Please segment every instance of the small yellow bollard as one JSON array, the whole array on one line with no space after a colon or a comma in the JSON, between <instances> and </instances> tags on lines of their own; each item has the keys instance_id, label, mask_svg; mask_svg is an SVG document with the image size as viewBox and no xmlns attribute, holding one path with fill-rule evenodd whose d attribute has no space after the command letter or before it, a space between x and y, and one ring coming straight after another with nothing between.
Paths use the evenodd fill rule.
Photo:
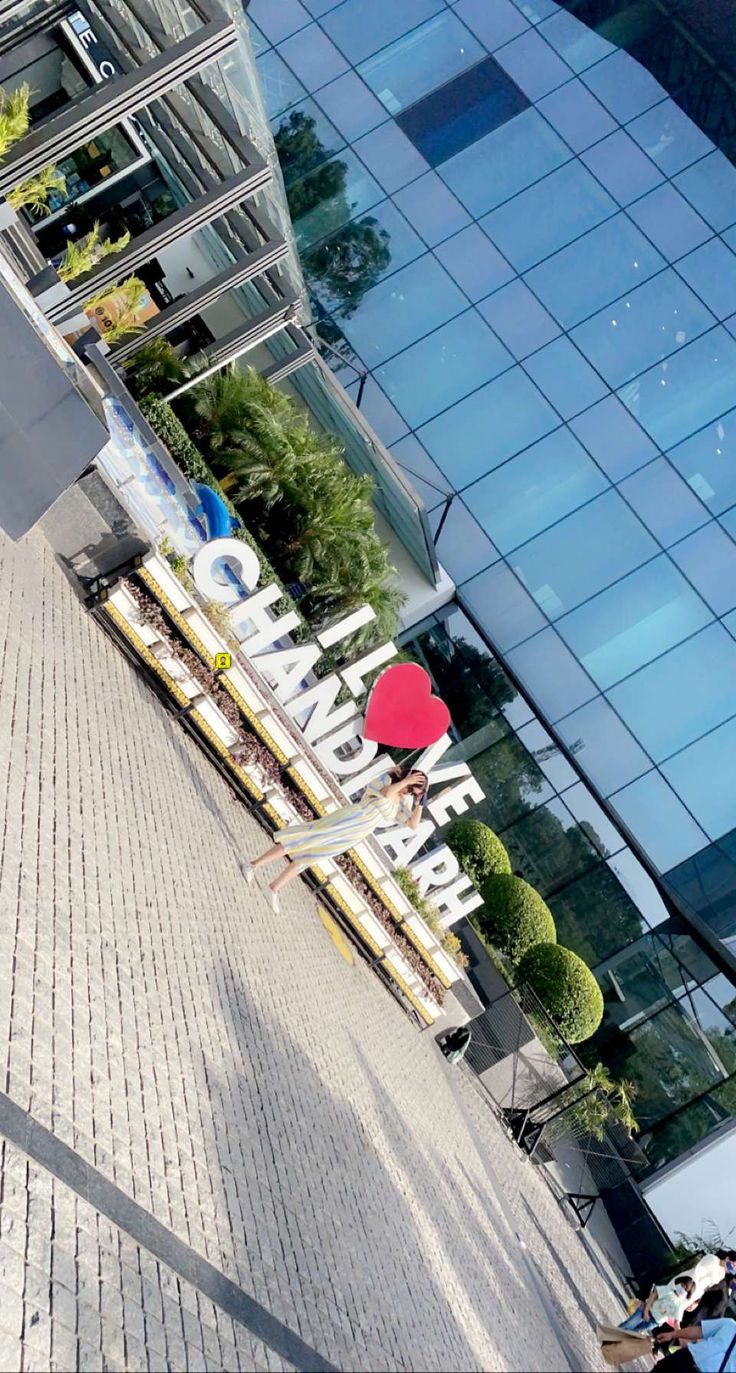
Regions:
<instances>
[{"instance_id":1,"label":"small yellow bollard","mask_svg":"<svg viewBox=\"0 0 736 1373\"><path fill-rule=\"evenodd\" d=\"M215 655L215 670L226 670L232 668L232 655L228 652L220 652Z\"/></svg>"}]
</instances>

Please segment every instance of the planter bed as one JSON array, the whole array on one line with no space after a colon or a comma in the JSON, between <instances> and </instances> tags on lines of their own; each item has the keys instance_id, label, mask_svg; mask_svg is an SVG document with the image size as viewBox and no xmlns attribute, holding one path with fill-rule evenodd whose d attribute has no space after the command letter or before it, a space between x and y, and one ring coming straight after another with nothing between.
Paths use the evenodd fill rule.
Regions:
<instances>
[{"instance_id":1,"label":"planter bed","mask_svg":"<svg viewBox=\"0 0 736 1373\"><path fill-rule=\"evenodd\" d=\"M247 785L248 794L257 798L277 829L296 817L308 821L324 813L326 807L299 773L301 761L293 757L297 749L274 715L266 710L261 721L225 673L214 673L209 647L196 632L197 616L184 616L179 594L177 605L146 568L120 584L103 610L129 624L140 644L141 656L165 684L170 683L174 697L181 706L189 705L193 694L204 693L208 699L204 707L191 710L190 718L216 748L221 758ZM396 928L398 912L394 913L371 884L372 874L347 854L333 860L353 891L338 890L319 869L312 870L319 880L327 881L326 890L375 955L383 957L383 966L424 1020L431 1023L443 1003L445 978L435 964L437 976L415 931ZM166 646L186 674L179 683L160 661ZM379 945L361 919L361 912L368 912L390 939ZM317 779L313 769L304 767L313 785Z\"/></svg>"}]
</instances>

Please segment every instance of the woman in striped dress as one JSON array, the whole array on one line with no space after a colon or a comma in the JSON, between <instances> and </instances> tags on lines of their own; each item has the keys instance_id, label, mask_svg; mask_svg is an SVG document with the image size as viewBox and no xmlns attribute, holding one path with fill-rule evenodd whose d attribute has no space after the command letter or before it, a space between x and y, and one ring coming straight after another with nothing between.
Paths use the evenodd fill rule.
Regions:
<instances>
[{"instance_id":1,"label":"woman in striped dress","mask_svg":"<svg viewBox=\"0 0 736 1373\"><path fill-rule=\"evenodd\" d=\"M340 808L311 822L293 824L274 832L274 845L253 861L244 860L240 867L248 883L253 880L256 870L280 858L286 859L286 865L270 885L273 910L279 910L279 891L306 867L322 859L342 854L379 828L390 826L403 819L410 829L416 829L421 819L423 802L428 786L427 776L419 770L404 774L400 767L380 777L366 788L359 801Z\"/></svg>"}]
</instances>

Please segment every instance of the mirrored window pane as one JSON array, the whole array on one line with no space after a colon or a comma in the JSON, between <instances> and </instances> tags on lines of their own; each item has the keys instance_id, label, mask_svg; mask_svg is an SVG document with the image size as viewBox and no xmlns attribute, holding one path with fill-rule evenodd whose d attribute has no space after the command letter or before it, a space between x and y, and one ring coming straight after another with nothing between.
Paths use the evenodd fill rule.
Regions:
<instances>
[{"instance_id":1,"label":"mirrored window pane","mask_svg":"<svg viewBox=\"0 0 736 1373\"><path fill-rule=\"evenodd\" d=\"M685 1006L681 1003L664 1009L636 1027L611 1048L606 1044L607 1063L616 1076L636 1080L638 1089L636 1104L637 1119L643 1130L648 1128L699 1093L724 1080L726 1071L714 1048L701 1033L699 1027L686 1012ZM598 1044L604 1042L599 1031Z\"/></svg>"},{"instance_id":2,"label":"mirrored window pane","mask_svg":"<svg viewBox=\"0 0 736 1373\"><path fill-rule=\"evenodd\" d=\"M657 450L651 441L615 396L609 396L585 412L571 420L570 427L614 483L639 468L656 456Z\"/></svg>"},{"instance_id":3,"label":"mirrored window pane","mask_svg":"<svg viewBox=\"0 0 736 1373\"><path fill-rule=\"evenodd\" d=\"M717 614L724 614L736 606L736 544L716 522L712 522L675 546L671 551L672 556L693 584Z\"/></svg>"},{"instance_id":4,"label":"mirrored window pane","mask_svg":"<svg viewBox=\"0 0 736 1373\"><path fill-rule=\"evenodd\" d=\"M426 508L430 510L437 506L444 507L447 497L452 494L450 484L413 433L409 435L391 446L392 455L406 473L410 481L424 501Z\"/></svg>"},{"instance_id":5,"label":"mirrored window pane","mask_svg":"<svg viewBox=\"0 0 736 1373\"><path fill-rule=\"evenodd\" d=\"M345 146L345 140L312 99L300 103L273 121L274 139L288 198L289 188L336 155ZM297 199L294 206L298 213L300 203ZM333 174L325 173L327 181Z\"/></svg>"},{"instance_id":6,"label":"mirrored window pane","mask_svg":"<svg viewBox=\"0 0 736 1373\"><path fill-rule=\"evenodd\" d=\"M537 807L551 800L553 795L552 787L519 741L512 735L473 757L472 770L485 794L485 800L473 808L473 817L487 824L497 832Z\"/></svg>"},{"instance_id":7,"label":"mirrored window pane","mask_svg":"<svg viewBox=\"0 0 736 1373\"><path fill-rule=\"evenodd\" d=\"M459 0L455 7L459 17L475 34L490 51L516 37L529 26L519 9L509 0L498 0L490 7L485 0Z\"/></svg>"},{"instance_id":8,"label":"mirrored window pane","mask_svg":"<svg viewBox=\"0 0 736 1373\"><path fill-rule=\"evenodd\" d=\"M674 183L699 214L719 232L736 222L736 169L721 151L713 151L676 177Z\"/></svg>"},{"instance_id":9,"label":"mirrored window pane","mask_svg":"<svg viewBox=\"0 0 736 1373\"><path fill-rule=\"evenodd\" d=\"M530 694L545 717L553 724L594 696L596 690L590 679L553 629L547 628L509 653L509 664L519 679L528 689Z\"/></svg>"},{"instance_id":10,"label":"mirrored window pane","mask_svg":"<svg viewBox=\"0 0 736 1373\"><path fill-rule=\"evenodd\" d=\"M733 951L736 946L736 832L732 831L715 844L711 843L667 873L666 884L686 910L699 915Z\"/></svg>"},{"instance_id":11,"label":"mirrored window pane","mask_svg":"<svg viewBox=\"0 0 736 1373\"><path fill-rule=\"evenodd\" d=\"M615 130L617 125L610 115L578 79L567 83L551 93L538 103L538 109L577 154Z\"/></svg>"},{"instance_id":12,"label":"mirrored window pane","mask_svg":"<svg viewBox=\"0 0 736 1373\"><path fill-rule=\"evenodd\" d=\"M731 410L670 451L668 456L682 474L696 495L714 513L720 513L736 503L736 410Z\"/></svg>"},{"instance_id":13,"label":"mirrored window pane","mask_svg":"<svg viewBox=\"0 0 736 1373\"><path fill-rule=\"evenodd\" d=\"M712 151L712 142L672 100L668 99L655 106L628 125L628 132L657 164L667 176L673 176L698 159Z\"/></svg>"},{"instance_id":14,"label":"mirrored window pane","mask_svg":"<svg viewBox=\"0 0 736 1373\"><path fill-rule=\"evenodd\" d=\"M642 911L649 926L654 927L660 926L662 922L670 920L670 913L652 879L645 870L641 863L630 850L625 849L608 860L608 865L637 906ZM694 963L691 957L686 965L691 969L695 966L700 970L700 962Z\"/></svg>"},{"instance_id":15,"label":"mirrored window pane","mask_svg":"<svg viewBox=\"0 0 736 1373\"><path fill-rule=\"evenodd\" d=\"M539 766L558 792L575 784L578 780L577 775L559 747L538 720L533 720L518 731L520 739L532 755Z\"/></svg>"},{"instance_id":16,"label":"mirrored window pane","mask_svg":"<svg viewBox=\"0 0 736 1373\"><path fill-rule=\"evenodd\" d=\"M628 213L664 256L673 261L690 251L711 236L711 229L668 181L630 207Z\"/></svg>"},{"instance_id":17,"label":"mirrored window pane","mask_svg":"<svg viewBox=\"0 0 736 1373\"><path fill-rule=\"evenodd\" d=\"M389 121L368 133L354 144L355 150L387 192L392 193L428 170L426 161L393 121Z\"/></svg>"},{"instance_id":18,"label":"mirrored window pane","mask_svg":"<svg viewBox=\"0 0 736 1373\"><path fill-rule=\"evenodd\" d=\"M478 225L472 224L459 233L439 244L435 249L435 254L471 301L477 301L511 280L514 274L513 270L483 232Z\"/></svg>"},{"instance_id":19,"label":"mirrored window pane","mask_svg":"<svg viewBox=\"0 0 736 1373\"><path fill-rule=\"evenodd\" d=\"M712 239L678 262L678 271L718 318L724 319L736 311L736 256L721 239Z\"/></svg>"},{"instance_id":20,"label":"mirrored window pane","mask_svg":"<svg viewBox=\"0 0 736 1373\"><path fill-rule=\"evenodd\" d=\"M609 1026L616 1025L629 1029L690 992L697 994L697 979L715 967L679 922L673 920L671 925L653 934L647 934L612 956L595 970L606 1002L604 1034Z\"/></svg>"},{"instance_id":21,"label":"mirrored window pane","mask_svg":"<svg viewBox=\"0 0 736 1373\"><path fill-rule=\"evenodd\" d=\"M349 340L371 368L396 353L467 307L466 299L431 254L426 255L393 274L373 288L364 296L357 310L347 318L342 313L342 327Z\"/></svg>"},{"instance_id":22,"label":"mirrored window pane","mask_svg":"<svg viewBox=\"0 0 736 1373\"><path fill-rule=\"evenodd\" d=\"M434 246L457 232L470 223L468 214L439 178L435 172L429 172L395 193L395 200L408 219L420 233L429 246Z\"/></svg>"},{"instance_id":23,"label":"mirrored window pane","mask_svg":"<svg viewBox=\"0 0 736 1373\"><path fill-rule=\"evenodd\" d=\"M384 200L357 219L353 220L304 254L302 260L310 291L328 311L349 318L357 309L366 293L382 279L425 253L425 245L390 200Z\"/></svg>"},{"instance_id":24,"label":"mirrored window pane","mask_svg":"<svg viewBox=\"0 0 736 1373\"><path fill-rule=\"evenodd\" d=\"M289 187L289 204L298 246L303 250L338 231L356 215L360 215L384 198L382 189L352 152L346 150L337 158L320 166Z\"/></svg>"},{"instance_id":25,"label":"mirrored window pane","mask_svg":"<svg viewBox=\"0 0 736 1373\"><path fill-rule=\"evenodd\" d=\"M376 377L413 429L435 414L452 405L460 398L507 368L514 360L474 309L469 310L412 346L376 370Z\"/></svg>"},{"instance_id":26,"label":"mirrored window pane","mask_svg":"<svg viewBox=\"0 0 736 1373\"><path fill-rule=\"evenodd\" d=\"M486 56L484 49L449 9L443 9L439 14L409 32L360 65L359 72L390 113L394 115Z\"/></svg>"},{"instance_id":27,"label":"mirrored window pane","mask_svg":"<svg viewBox=\"0 0 736 1373\"><path fill-rule=\"evenodd\" d=\"M736 643L722 626L714 623L610 690L610 700L656 762L665 759L726 719L733 713L734 699L733 685L736 680Z\"/></svg>"},{"instance_id":28,"label":"mirrored window pane","mask_svg":"<svg viewBox=\"0 0 736 1373\"><path fill-rule=\"evenodd\" d=\"M274 50L270 50L257 59L258 73L269 117L273 119L290 106L302 100L307 94L306 89L283 60Z\"/></svg>"},{"instance_id":29,"label":"mirrored window pane","mask_svg":"<svg viewBox=\"0 0 736 1373\"><path fill-rule=\"evenodd\" d=\"M574 71L583 71L615 51L614 46L590 27L565 10L560 11L542 22L538 30Z\"/></svg>"},{"instance_id":30,"label":"mirrored window pane","mask_svg":"<svg viewBox=\"0 0 736 1373\"><path fill-rule=\"evenodd\" d=\"M626 205L648 192L662 180L662 174L624 130L619 130L590 149L583 156L583 161L621 205Z\"/></svg>"},{"instance_id":31,"label":"mirrored window pane","mask_svg":"<svg viewBox=\"0 0 736 1373\"><path fill-rule=\"evenodd\" d=\"M728 410L732 403L736 385L736 341L721 327L717 327L642 375L620 391L621 399L660 446L665 449L672 447Z\"/></svg>"},{"instance_id":32,"label":"mirrored window pane","mask_svg":"<svg viewBox=\"0 0 736 1373\"><path fill-rule=\"evenodd\" d=\"M566 428L561 428L504 464L474 485L468 495L477 517L493 538L501 552L507 553L533 537L603 491L607 485L606 479L582 447Z\"/></svg>"},{"instance_id":33,"label":"mirrored window pane","mask_svg":"<svg viewBox=\"0 0 736 1373\"><path fill-rule=\"evenodd\" d=\"M654 535L666 547L678 541L708 521L709 516L706 507L664 458L660 457L620 484L621 493Z\"/></svg>"},{"instance_id":34,"label":"mirrored window pane","mask_svg":"<svg viewBox=\"0 0 736 1373\"><path fill-rule=\"evenodd\" d=\"M601 222L615 211L615 203L578 160L565 165L494 211L483 219L482 227L492 240L519 272L524 271Z\"/></svg>"},{"instance_id":35,"label":"mirrored window pane","mask_svg":"<svg viewBox=\"0 0 736 1373\"><path fill-rule=\"evenodd\" d=\"M559 327L524 283L518 279L481 302L478 308L513 354L520 359L543 346L559 335Z\"/></svg>"},{"instance_id":36,"label":"mirrored window pane","mask_svg":"<svg viewBox=\"0 0 736 1373\"><path fill-rule=\"evenodd\" d=\"M372 376L368 376L365 380L360 398L360 409L362 414L385 444L388 446L400 440L407 432L407 425L381 388ZM357 379L345 387L354 403L357 403L361 381Z\"/></svg>"},{"instance_id":37,"label":"mirrored window pane","mask_svg":"<svg viewBox=\"0 0 736 1373\"><path fill-rule=\"evenodd\" d=\"M318 103L347 140L352 141L387 119L386 110L354 71L347 73L320 89L317 96Z\"/></svg>"},{"instance_id":38,"label":"mirrored window pane","mask_svg":"<svg viewBox=\"0 0 736 1373\"><path fill-rule=\"evenodd\" d=\"M568 338L564 337L556 340L526 359L525 367L539 388L555 407L563 419L569 419L607 394L607 389L603 381Z\"/></svg>"},{"instance_id":39,"label":"mirrored window pane","mask_svg":"<svg viewBox=\"0 0 736 1373\"><path fill-rule=\"evenodd\" d=\"M642 847L660 871L665 872L707 845L708 841L706 834L698 825L660 773L652 771L614 795L611 800L623 822L638 839Z\"/></svg>"},{"instance_id":40,"label":"mirrored window pane","mask_svg":"<svg viewBox=\"0 0 736 1373\"><path fill-rule=\"evenodd\" d=\"M507 725L500 713L501 708L515 698L516 690L462 612L455 610L440 623L435 623L404 646L428 671L439 694L446 703L451 714L453 739L474 745L467 749L452 747L452 758L471 756L510 733Z\"/></svg>"},{"instance_id":41,"label":"mirrored window pane","mask_svg":"<svg viewBox=\"0 0 736 1373\"><path fill-rule=\"evenodd\" d=\"M581 324L573 333L576 343L612 387L617 387L688 343L716 323L713 316L674 271L666 270Z\"/></svg>"},{"instance_id":42,"label":"mirrored window pane","mask_svg":"<svg viewBox=\"0 0 736 1373\"><path fill-rule=\"evenodd\" d=\"M736 1114L736 1078L732 1078L709 1090L705 1094L653 1128L645 1141L647 1157L654 1170L665 1166L698 1145L712 1133L719 1129Z\"/></svg>"},{"instance_id":43,"label":"mirrored window pane","mask_svg":"<svg viewBox=\"0 0 736 1373\"><path fill-rule=\"evenodd\" d=\"M446 504L438 508L432 522L438 557L442 565L456 583L462 582L498 561L498 552L460 498L456 497L448 508Z\"/></svg>"},{"instance_id":44,"label":"mirrored window pane","mask_svg":"<svg viewBox=\"0 0 736 1373\"><path fill-rule=\"evenodd\" d=\"M438 166L508 121L527 107L530 101L493 58L487 57L396 115L399 125L432 166Z\"/></svg>"},{"instance_id":45,"label":"mirrored window pane","mask_svg":"<svg viewBox=\"0 0 736 1373\"><path fill-rule=\"evenodd\" d=\"M736 721L731 719L662 765L662 771L710 837L716 840L736 826L736 797L732 786L733 760L736 755Z\"/></svg>"},{"instance_id":46,"label":"mirrored window pane","mask_svg":"<svg viewBox=\"0 0 736 1373\"><path fill-rule=\"evenodd\" d=\"M399 6L392 0L373 0L369 6L362 0L345 0L323 18L323 27L354 66L432 16L442 9L442 0L403 0Z\"/></svg>"},{"instance_id":47,"label":"mirrored window pane","mask_svg":"<svg viewBox=\"0 0 736 1373\"><path fill-rule=\"evenodd\" d=\"M512 565L542 610L552 619L557 618L656 554L657 546L640 522L615 492L609 490L512 554Z\"/></svg>"},{"instance_id":48,"label":"mirrored window pane","mask_svg":"<svg viewBox=\"0 0 736 1373\"><path fill-rule=\"evenodd\" d=\"M309 11L297 0L282 0L278 5L274 5L268 0L250 0L248 11L248 25L257 24L273 45L279 43L286 37L310 23L311 19Z\"/></svg>"},{"instance_id":49,"label":"mirrored window pane","mask_svg":"<svg viewBox=\"0 0 736 1373\"><path fill-rule=\"evenodd\" d=\"M662 258L625 215L618 215L593 229L580 241L570 245L527 273L527 282L564 327L571 328L599 308L640 284L664 265Z\"/></svg>"},{"instance_id":50,"label":"mirrored window pane","mask_svg":"<svg viewBox=\"0 0 736 1373\"><path fill-rule=\"evenodd\" d=\"M489 633L495 646L503 652L538 630L545 624L544 618L534 603L505 564L498 563L482 574L464 583L461 589L463 603L467 605L483 628Z\"/></svg>"},{"instance_id":51,"label":"mirrored window pane","mask_svg":"<svg viewBox=\"0 0 736 1373\"><path fill-rule=\"evenodd\" d=\"M504 830L502 836L514 869L522 871L526 880L545 898L554 890L600 862L599 854L587 835L576 822L562 800L554 798Z\"/></svg>"},{"instance_id":52,"label":"mirrored window pane","mask_svg":"<svg viewBox=\"0 0 736 1373\"><path fill-rule=\"evenodd\" d=\"M563 618L559 623L559 632L599 686L606 689L705 626L712 618L711 612L667 558L661 555Z\"/></svg>"},{"instance_id":53,"label":"mirrored window pane","mask_svg":"<svg viewBox=\"0 0 736 1373\"><path fill-rule=\"evenodd\" d=\"M570 70L541 35L541 30L530 29L517 38L496 51L495 57L530 100L537 100L570 79Z\"/></svg>"},{"instance_id":54,"label":"mirrored window pane","mask_svg":"<svg viewBox=\"0 0 736 1373\"><path fill-rule=\"evenodd\" d=\"M312 91L343 74L348 68L348 63L318 24L313 23L279 44L279 52L308 90Z\"/></svg>"},{"instance_id":55,"label":"mirrored window pane","mask_svg":"<svg viewBox=\"0 0 736 1373\"><path fill-rule=\"evenodd\" d=\"M599 696L560 721L557 727L561 736L592 782L607 796L648 771L652 765L649 758L604 698Z\"/></svg>"},{"instance_id":56,"label":"mirrored window pane","mask_svg":"<svg viewBox=\"0 0 736 1373\"><path fill-rule=\"evenodd\" d=\"M564 801L596 849L603 857L610 858L624 848L624 840L621 833L611 821L595 800L587 786L580 781L564 792Z\"/></svg>"},{"instance_id":57,"label":"mirrored window pane","mask_svg":"<svg viewBox=\"0 0 736 1373\"><path fill-rule=\"evenodd\" d=\"M423 427L419 437L459 489L507 459L559 425L558 416L522 370L517 367L490 383ZM493 415L493 424L489 426L488 415Z\"/></svg>"},{"instance_id":58,"label":"mirrored window pane","mask_svg":"<svg viewBox=\"0 0 736 1373\"><path fill-rule=\"evenodd\" d=\"M444 180L473 215L479 217L569 160L571 154L567 146L534 109L527 109L502 127L488 134L441 165L440 171Z\"/></svg>"},{"instance_id":59,"label":"mirrored window pane","mask_svg":"<svg viewBox=\"0 0 736 1373\"><path fill-rule=\"evenodd\" d=\"M584 73L582 78L601 102L621 123L625 123L666 97L666 92L648 71L624 51L618 51L611 54Z\"/></svg>"},{"instance_id":60,"label":"mirrored window pane","mask_svg":"<svg viewBox=\"0 0 736 1373\"><path fill-rule=\"evenodd\" d=\"M549 896L547 900L556 923L558 943L574 951L591 967L638 938L646 928L641 914L605 864L601 863L559 892Z\"/></svg>"}]
</instances>

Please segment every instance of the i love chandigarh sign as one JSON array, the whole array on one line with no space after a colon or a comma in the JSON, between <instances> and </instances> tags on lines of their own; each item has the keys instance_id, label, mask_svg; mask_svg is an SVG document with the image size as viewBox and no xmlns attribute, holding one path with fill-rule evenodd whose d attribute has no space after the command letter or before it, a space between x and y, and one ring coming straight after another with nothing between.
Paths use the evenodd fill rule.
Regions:
<instances>
[{"instance_id":1,"label":"i love chandigarh sign","mask_svg":"<svg viewBox=\"0 0 736 1373\"><path fill-rule=\"evenodd\" d=\"M324 630L311 641L277 646L302 624L294 611L275 616L270 609L282 598L282 588L274 583L259 588L261 569L257 553L239 539L224 537L207 541L193 558L189 569L200 595L227 607L240 649L268 685L324 768L331 772L348 796L358 795L372 779L394 766L390 754L379 754L379 745L425 749L415 765L428 775L430 788L440 784L449 790L427 804L428 815L413 832L400 825L376 834L392 866L409 866L422 895L429 894L448 927L483 903L481 898L444 843L417 860L417 856L437 828L485 798L467 763L440 763L452 741L447 731L450 719L446 705L431 693L431 680L418 664L398 664L381 672L370 695L365 717L356 702L364 694L366 677L385 666L399 651L391 641L311 685L304 685L325 653L375 619L375 612L367 604ZM226 575L229 567L246 595ZM335 704L346 689L352 699Z\"/></svg>"}]
</instances>

